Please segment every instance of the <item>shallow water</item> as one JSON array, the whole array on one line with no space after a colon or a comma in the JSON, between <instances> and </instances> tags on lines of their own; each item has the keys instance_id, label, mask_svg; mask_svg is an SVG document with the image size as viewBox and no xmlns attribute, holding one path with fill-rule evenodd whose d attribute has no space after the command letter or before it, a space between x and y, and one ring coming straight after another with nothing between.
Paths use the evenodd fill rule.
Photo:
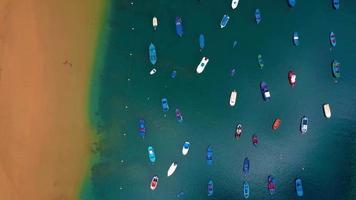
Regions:
<instances>
[{"instance_id":1,"label":"shallow water","mask_svg":"<svg viewBox=\"0 0 356 200\"><path fill-rule=\"evenodd\" d=\"M92 169L93 199L175 199L179 192L184 191L183 199L207 199L207 185L209 178L214 181L214 195L208 199L243 199L242 183L246 179L250 186L250 199L297 199L293 181L298 177L303 180L305 199L355 199L355 159L356 95L356 69L354 60L356 53L353 47L356 43L356 2L342 1L340 10L332 10L331 1L298 1L296 7L292 9L287 6L287 1L270 2L257 0L241 1L236 11L231 10L230 1L145 0L130 2L131 1L112 1L111 12L106 28L108 35L106 39L107 51L100 82L99 113L102 127L101 159ZM152 67L148 58L148 46L152 42L156 45L158 59L156 64L157 72L152 76L148 75ZM331 73L331 62L335 57L342 65L340 80L336 84ZM263 102L259 88L260 81L267 81L272 96L270 102ZM267 177L271 173L277 180L277 193L270 197L267 188ZM307 135L301 135L299 131L300 118L304 115L309 117L310 125ZM184 34L181 39L176 35L174 20L178 15L183 18ZM196 74L195 69L203 56L207 56L211 59L202 75ZM206 149L209 144L213 146L214 154L212 167L205 164ZM146 124L146 135L143 140L138 134L138 120L144 117ZM287 73L292 69L297 73L297 85L293 88L288 84ZM246 178L242 173L242 165L244 157L250 157L250 173ZM242 123L244 130L240 140L234 140L234 129L237 122ZM154 147L157 158L155 165L149 162L147 151L149 144ZM322 104L327 102L331 105L332 119L323 117ZM236 107L229 107L229 96L234 88L238 93ZM173 176L167 178L166 173L172 161L177 161L178 167ZM154 174L160 177L157 189L151 192L149 185ZM181 147L186 140L190 140L191 148L187 156L182 156ZM230 20L225 29L220 29L219 24L223 14L229 14ZM299 32L301 46L295 47L291 44L294 30ZM170 110L166 115L162 112L161 100L164 96L168 99ZM254 20L254 12L257 7L262 11L262 22L257 26ZM331 30L336 34L337 46L332 50L328 38ZM282 119L281 127L275 132L270 128L276 116ZM184 119L183 123L177 123L174 110L180 108ZM199 33L205 34L205 49L200 52L199 43ZM257 54L262 54L265 65L262 70L258 67ZM251 137L254 133L259 137L258 148L252 146ZM157 16L159 24L155 32L152 27L152 16ZM177 72L176 78L170 78L173 70ZM235 76L231 76L231 68L236 68ZM232 48L235 39L239 45Z\"/></svg>"}]
</instances>

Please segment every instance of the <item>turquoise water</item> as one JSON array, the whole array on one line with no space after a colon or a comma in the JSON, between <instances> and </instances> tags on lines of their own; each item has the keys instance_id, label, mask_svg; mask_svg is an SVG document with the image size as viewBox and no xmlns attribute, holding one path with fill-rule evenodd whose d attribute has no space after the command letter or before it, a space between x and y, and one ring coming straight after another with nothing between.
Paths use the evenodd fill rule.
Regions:
<instances>
[{"instance_id":1,"label":"turquoise water","mask_svg":"<svg viewBox=\"0 0 356 200\"><path fill-rule=\"evenodd\" d=\"M329 0L299 1L294 9L289 8L286 1L241 0L237 10L230 9L231 1L194 0L152 0L129 1L119 0L112 2L109 18L106 23L105 55L101 73L97 75L100 90L98 111L101 140L100 145L100 161L92 167L92 199L177 199L176 194L182 190L186 194L180 199L243 199L242 183L246 179L250 186L250 199L297 199L294 187L294 179L299 178L303 179L304 199L355 199L356 176L355 171L356 94L356 69L355 65L356 1L342 1L340 10L333 10ZM157 73L150 77L149 72L152 68L148 58L148 46L153 41L157 50ZM342 63L341 77L336 84L331 73L331 61L335 58ZM270 102L263 102L259 88L260 81L267 81L272 96ZM277 193L270 197L267 188L267 177L271 173L277 180ZM183 17L184 34L181 39L175 34L175 16ZM300 118L305 114L310 120L308 133L302 136L299 131ZM210 60L204 72L199 75L194 71L203 56L208 56ZM146 135L143 140L138 134L138 120L144 117L146 124ZM297 73L297 85L293 88L288 84L287 73L292 69ZM244 157L250 157L250 173L246 178L241 174ZM214 152L212 167L206 164L206 147L212 145ZM241 123L245 129L239 141L234 140L234 130L237 123ZM147 151L149 144L154 147L157 158L155 165L149 162ZM331 104L332 118L327 120L323 115L322 106L325 102ZM229 96L234 88L238 93L236 107L229 107ZM165 175L172 161L178 162L178 168L171 178ZM331 31L336 33L337 47L331 50L328 36ZM187 157L181 154L182 145L187 140L191 141L191 148ZM154 174L160 177L157 189L151 192L149 185ZM166 115L162 112L161 100L164 96L168 99L170 110ZM214 181L214 194L211 198L207 196L207 185L209 178ZM225 29L219 29L219 23L225 13L231 17ZM270 128L276 116L282 119L281 127L275 132ZM299 32L300 46L296 47L291 44L294 30ZM258 26L254 20L255 8L261 9L262 21ZM183 114L184 122L179 124L175 117L175 108L179 108ZM205 50L199 51L199 33L205 34ZM258 68L257 54L263 54L265 65L262 70ZM159 21L157 32L152 29L152 16L157 16ZM258 147L254 148L251 143L251 137L254 133L259 137ZM178 72L174 80L169 76L174 69ZM236 76L230 77L231 68L236 68ZM237 48L231 48L235 39L238 43Z\"/></svg>"}]
</instances>

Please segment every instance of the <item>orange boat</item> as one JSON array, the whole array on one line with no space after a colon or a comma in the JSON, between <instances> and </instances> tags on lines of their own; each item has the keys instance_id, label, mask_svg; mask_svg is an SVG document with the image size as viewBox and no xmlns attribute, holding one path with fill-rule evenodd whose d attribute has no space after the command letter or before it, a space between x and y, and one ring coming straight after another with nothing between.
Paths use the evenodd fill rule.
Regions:
<instances>
[{"instance_id":1,"label":"orange boat","mask_svg":"<svg viewBox=\"0 0 356 200\"><path fill-rule=\"evenodd\" d=\"M273 129L274 130L278 129L281 123L281 120L278 118L276 118L274 122L272 127Z\"/></svg>"}]
</instances>

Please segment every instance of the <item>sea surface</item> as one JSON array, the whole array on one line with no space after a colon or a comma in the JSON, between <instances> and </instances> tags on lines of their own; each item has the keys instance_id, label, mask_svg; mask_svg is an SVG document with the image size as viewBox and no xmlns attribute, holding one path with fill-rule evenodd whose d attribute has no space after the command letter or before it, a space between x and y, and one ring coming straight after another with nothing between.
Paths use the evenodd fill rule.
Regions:
<instances>
[{"instance_id":1,"label":"sea surface","mask_svg":"<svg viewBox=\"0 0 356 200\"><path fill-rule=\"evenodd\" d=\"M341 1L340 10L333 10L330 0L298 0L295 8L289 8L286 0L241 0L237 9L231 10L231 0L113 0L105 24L104 53L100 71L96 74L98 86L97 124L100 137L99 150L100 159L91 167L91 199L106 200L177 199L176 194L182 191L186 194L179 199L225 199L243 199L242 183L245 179L250 184L250 199L272 199L281 200L298 199L349 200L356 199L356 134L356 1L348 0ZM155 44L157 52L156 74L148 75L153 65L149 62L148 47L151 42ZM259 87L261 81L267 82L271 93L271 101L263 102ZM331 63L334 58L342 64L341 78L336 81L332 76ZM267 175L273 175L277 181L276 193L271 196L267 189ZM308 132L304 136L299 132L300 120L305 114L310 120ZM184 33L181 39L175 32L175 16L182 16ZM303 180L304 198L297 197L294 185L296 177ZM197 74L195 70L203 56L209 57L210 61L202 74ZM213 164L209 167L206 162L206 151L208 144L214 148ZM289 69L297 73L297 83L295 87L289 86L287 76ZM152 165L148 159L147 148L150 144L154 147L157 160ZM145 119L146 135L142 139L138 133L138 123L140 118ZM243 134L239 140L233 139L236 123L243 124ZM250 159L250 172L246 177L242 173L242 166L245 156ZM332 114L330 120L324 117L322 107L324 103L330 103ZM235 107L229 106L230 92L235 89L239 93ZM173 160L178 163L177 171L170 177L166 177L167 171ZM151 191L149 186L153 175L160 176L157 190ZM188 156L182 156L181 150L184 141L190 141L191 147ZM214 181L214 196L207 197L207 184L210 179ZM294 31L300 32L300 47L293 46L292 37ZM336 33L337 46L332 49L328 38L331 31ZM164 114L160 103L163 97L167 97L170 109ZM229 14L230 20L224 29L220 29L220 22L224 14ZM254 17L256 7L262 12L262 22L256 25ZM271 127L275 118L280 118L283 122L278 130L273 131ZM175 108L181 109L184 120L181 124L175 118ZM198 39L201 33L205 35L205 48L200 52ZM262 54L265 64L263 70L258 67L257 54ZM255 149L250 140L253 133L259 137L259 144ZM152 16L158 17L159 24L155 32L152 27ZM173 70L177 71L177 78L170 78ZM229 75L232 69L237 69L234 76ZM233 49L233 42L237 40L237 46Z\"/></svg>"}]
</instances>

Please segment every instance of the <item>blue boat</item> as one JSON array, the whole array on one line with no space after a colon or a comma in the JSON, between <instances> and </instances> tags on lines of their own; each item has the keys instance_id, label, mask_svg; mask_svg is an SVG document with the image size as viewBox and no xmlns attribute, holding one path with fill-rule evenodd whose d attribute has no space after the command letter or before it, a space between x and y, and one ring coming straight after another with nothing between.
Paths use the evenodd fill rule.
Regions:
<instances>
[{"instance_id":1,"label":"blue boat","mask_svg":"<svg viewBox=\"0 0 356 200\"><path fill-rule=\"evenodd\" d=\"M304 194L302 183L302 180L299 178L295 180L295 187L297 194L297 196L302 197Z\"/></svg>"},{"instance_id":2,"label":"blue boat","mask_svg":"<svg viewBox=\"0 0 356 200\"><path fill-rule=\"evenodd\" d=\"M225 14L222 19L220 25L221 28L224 28L227 24L230 18L229 16Z\"/></svg>"},{"instance_id":3,"label":"blue boat","mask_svg":"<svg viewBox=\"0 0 356 200\"><path fill-rule=\"evenodd\" d=\"M209 180L208 185L208 196L212 196L214 191L213 181L211 180Z\"/></svg>"},{"instance_id":4,"label":"blue boat","mask_svg":"<svg viewBox=\"0 0 356 200\"><path fill-rule=\"evenodd\" d=\"M161 102L162 106L163 112L167 112L169 109L168 100L166 98L162 98Z\"/></svg>"},{"instance_id":5,"label":"blue boat","mask_svg":"<svg viewBox=\"0 0 356 200\"><path fill-rule=\"evenodd\" d=\"M255 14L255 19L257 24L259 24L260 23L262 19L260 10L258 9L256 9Z\"/></svg>"},{"instance_id":6,"label":"blue boat","mask_svg":"<svg viewBox=\"0 0 356 200\"><path fill-rule=\"evenodd\" d=\"M333 8L337 10L339 9L340 5L340 1L338 0L334 0L332 1L333 5Z\"/></svg>"},{"instance_id":7,"label":"blue boat","mask_svg":"<svg viewBox=\"0 0 356 200\"><path fill-rule=\"evenodd\" d=\"M211 146L209 145L207 149L207 153L206 158L208 166L209 165L211 165L213 161L213 150Z\"/></svg>"},{"instance_id":8,"label":"blue boat","mask_svg":"<svg viewBox=\"0 0 356 200\"><path fill-rule=\"evenodd\" d=\"M182 19L178 16L177 16L175 21L176 27L176 32L179 37L182 37L183 36L183 32Z\"/></svg>"},{"instance_id":9,"label":"blue boat","mask_svg":"<svg viewBox=\"0 0 356 200\"><path fill-rule=\"evenodd\" d=\"M288 5L291 7L295 7L296 3L296 0L288 0Z\"/></svg>"},{"instance_id":10,"label":"blue boat","mask_svg":"<svg viewBox=\"0 0 356 200\"><path fill-rule=\"evenodd\" d=\"M178 121L178 122L182 122L183 120L182 114L181 113L179 109L177 107L176 112L176 117Z\"/></svg>"},{"instance_id":11,"label":"blue boat","mask_svg":"<svg viewBox=\"0 0 356 200\"><path fill-rule=\"evenodd\" d=\"M248 175L249 172L250 164L248 157L247 156L244 160L243 165L243 173L244 175Z\"/></svg>"},{"instance_id":12,"label":"blue boat","mask_svg":"<svg viewBox=\"0 0 356 200\"><path fill-rule=\"evenodd\" d=\"M205 46L205 38L203 34L200 34L199 38L199 42L200 50L203 50Z\"/></svg>"},{"instance_id":13,"label":"blue boat","mask_svg":"<svg viewBox=\"0 0 356 200\"><path fill-rule=\"evenodd\" d=\"M183 197L185 194L183 191L181 191L177 194L177 198Z\"/></svg>"},{"instance_id":14,"label":"blue boat","mask_svg":"<svg viewBox=\"0 0 356 200\"><path fill-rule=\"evenodd\" d=\"M149 146L148 149L148 155L149 159L153 164L156 160L156 158L154 150L152 146Z\"/></svg>"},{"instance_id":15,"label":"blue boat","mask_svg":"<svg viewBox=\"0 0 356 200\"><path fill-rule=\"evenodd\" d=\"M245 182L244 180L243 185L243 189L244 197L245 199L249 198L249 193L250 193L249 189L249 185L246 180Z\"/></svg>"},{"instance_id":16,"label":"blue boat","mask_svg":"<svg viewBox=\"0 0 356 200\"><path fill-rule=\"evenodd\" d=\"M334 33L335 32L331 32L329 36L330 42L333 47L337 46L336 45L336 37Z\"/></svg>"},{"instance_id":17,"label":"blue boat","mask_svg":"<svg viewBox=\"0 0 356 200\"><path fill-rule=\"evenodd\" d=\"M268 101L271 97L268 87L267 83L265 82L261 82L260 84L260 88L262 95L262 96L264 100L264 101Z\"/></svg>"},{"instance_id":18,"label":"blue boat","mask_svg":"<svg viewBox=\"0 0 356 200\"><path fill-rule=\"evenodd\" d=\"M144 119L140 119L139 122L139 135L142 137L144 137L146 132L145 127L145 123Z\"/></svg>"},{"instance_id":19,"label":"blue boat","mask_svg":"<svg viewBox=\"0 0 356 200\"><path fill-rule=\"evenodd\" d=\"M299 42L300 44L299 40L299 36L298 32L294 32L293 35L293 43L295 46L299 46Z\"/></svg>"},{"instance_id":20,"label":"blue boat","mask_svg":"<svg viewBox=\"0 0 356 200\"><path fill-rule=\"evenodd\" d=\"M175 78L176 77L176 73L178 73L174 70L173 72L172 70L171 77L171 78Z\"/></svg>"},{"instance_id":21,"label":"blue boat","mask_svg":"<svg viewBox=\"0 0 356 200\"><path fill-rule=\"evenodd\" d=\"M155 65L157 60L156 51L156 49L153 43L152 42L149 46L149 58L152 65Z\"/></svg>"}]
</instances>

